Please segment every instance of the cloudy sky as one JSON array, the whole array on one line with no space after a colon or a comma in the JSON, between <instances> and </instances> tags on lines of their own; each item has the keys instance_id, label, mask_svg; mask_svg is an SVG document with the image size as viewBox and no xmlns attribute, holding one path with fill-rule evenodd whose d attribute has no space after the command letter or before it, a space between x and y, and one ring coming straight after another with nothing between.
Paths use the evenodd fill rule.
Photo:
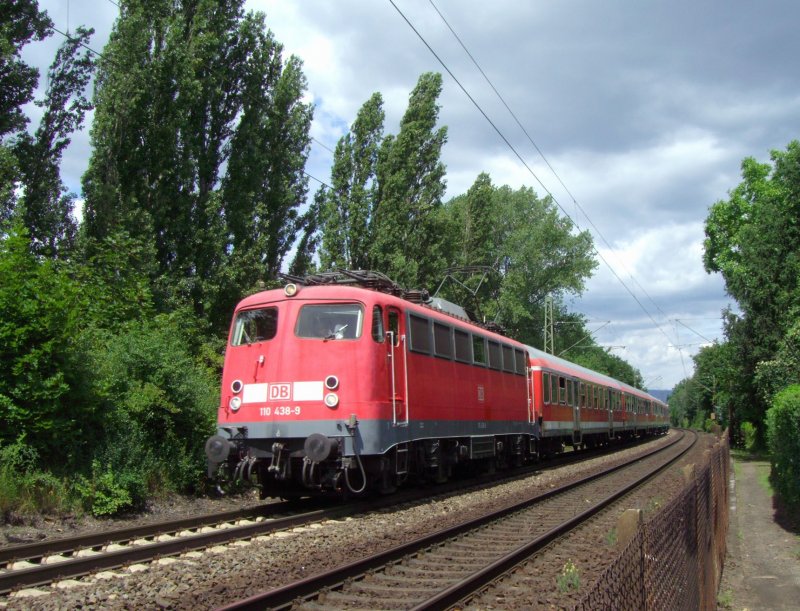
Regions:
<instances>
[{"instance_id":1,"label":"cloudy sky","mask_svg":"<svg viewBox=\"0 0 800 611\"><path fill-rule=\"evenodd\" d=\"M751 155L762 161L800 135L800 79L798 75L800 2L763 0L616 2L577 0L494 1L456 0L248 0L248 8L266 12L268 24L286 50L304 61L310 96L316 106L308 174L328 182L332 150L362 104L377 90L384 96L388 133L395 133L410 92L422 71L443 72L440 122L449 128L443 159L447 167L447 198L465 192L481 171L489 172L495 185L532 186L540 196L549 192L580 227L590 229L603 260L583 295L571 305L590 319L598 341L639 368L650 388L669 388L692 372L691 353L721 336L720 310L729 304L721 277L705 274L702 263L703 224L709 207L740 182L740 160ZM118 10L111 0L39 0L63 33L82 24L96 28L92 47L101 52ZM78 193L88 157L88 131L75 136L62 170L67 185ZM45 70L62 38L28 46L25 57ZM554 175L449 29L455 32L554 169ZM528 170L462 90L459 82L526 162Z\"/></svg>"}]
</instances>

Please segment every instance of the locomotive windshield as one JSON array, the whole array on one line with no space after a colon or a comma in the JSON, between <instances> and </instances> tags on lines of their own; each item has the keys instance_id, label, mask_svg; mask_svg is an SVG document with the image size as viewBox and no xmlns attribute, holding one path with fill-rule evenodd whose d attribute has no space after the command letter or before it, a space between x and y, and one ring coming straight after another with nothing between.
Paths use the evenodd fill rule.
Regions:
<instances>
[{"instance_id":1,"label":"locomotive windshield","mask_svg":"<svg viewBox=\"0 0 800 611\"><path fill-rule=\"evenodd\" d=\"M301 309L297 321L295 332L296 336L304 338L316 338L325 340L342 339L358 339L361 335L363 316L363 307L358 304L315 304L313 305L304 305Z\"/></svg>"},{"instance_id":2,"label":"locomotive windshield","mask_svg":"<svg viewBox=\"0 0 800 611\"><path fill-rule=\"evenodd\" d=\"M278 313L277 308L272 307L267 308L242 311L237 315L234 327L231 345L236 346L269 340L275 337L277 330L277 325Z\"/></svg>"}]
</instances>

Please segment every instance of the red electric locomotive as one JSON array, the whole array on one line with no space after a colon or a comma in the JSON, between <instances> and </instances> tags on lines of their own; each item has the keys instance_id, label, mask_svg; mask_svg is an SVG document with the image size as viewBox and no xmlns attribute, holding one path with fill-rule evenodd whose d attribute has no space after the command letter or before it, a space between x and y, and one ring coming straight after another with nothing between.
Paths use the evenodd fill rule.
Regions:
<instances>
[{"instance_id":1,"label":"red electric locomotive","mask_svg":"<svg viewBox=\"0 0 800 611\"><path fill-rule=\"evenodd\" d=\"M542 389L546 366L539 351L472 323L455 305L404 292L384 277L373 273L346 272L307 277L304 284L290 283L285 288L262 292L246 298L236 307L225 358L217 433L206 442L210 476L223 464L234 477L260 485L262 496L298 497L318 493L360 494L370 489L388 493L407 480L441 482L460 466L492 467L519 464L535 458L543 447L553 449L565 441L582 443L579 412L577 429L551 429L551 418L564 418L554 411L577 401L578 394L564 394L564 405L556 405ZM582 369L613 386L619 392L619 382ZM551 363L566 363L547 355ZM574 388L564 377L564 389Z\"/></svg>"}]
</instances>

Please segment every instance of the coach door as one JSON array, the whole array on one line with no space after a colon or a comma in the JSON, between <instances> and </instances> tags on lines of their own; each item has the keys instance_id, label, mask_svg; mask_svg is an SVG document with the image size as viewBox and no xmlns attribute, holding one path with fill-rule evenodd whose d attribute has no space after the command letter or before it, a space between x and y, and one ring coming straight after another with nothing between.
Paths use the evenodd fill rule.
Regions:
<instances>
[{"instance_id":1,"label":"coach door","mask_svg":"<svg viewBox=\"0 0 800 611\"><path fill-rule=\"evenodd\" d=\"M390 307L387 311L387 347L390 364L389 370L390 378L390 392L393 410L393 423L397 426L403 426L408 424L408 411L407 398L408 392L407 369L407 351L406 347L407 337L405 331L405 321L399 309Z\"/></svg>"},{"instance_id":2,"label":"coach door","mask_svg":"<svg viewBox=\"0 0 800 611\"><path fill-rule=\"evenodd\" d=\"M578 444L582 442L582 433L579 402L579 381L567 379L568 389L568 399L573 411L573 444Z\"/></svg>"}]
</instances>

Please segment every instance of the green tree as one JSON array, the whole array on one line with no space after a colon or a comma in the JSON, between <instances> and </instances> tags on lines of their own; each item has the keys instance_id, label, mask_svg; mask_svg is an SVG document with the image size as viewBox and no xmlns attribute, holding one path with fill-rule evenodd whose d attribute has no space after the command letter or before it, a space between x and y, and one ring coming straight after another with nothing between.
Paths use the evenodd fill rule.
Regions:
<instances>
[{"instance_id":1,"label":"green tree","mask_svg":"<svg viewBox=\"0 0 800 611\"><path fill-rule=\"evenodd\" d=\"M46 12L40 11L36 0L9 0L0 4L0 236L10 230L10 219L16 203L15 191L20 178L18 162L9 139L21 133L29 121L21 108L33 99L39 76L38 69L25 63L20 57L24 46L33 41L43 40L52 33L52 23Z\"/></svg>"},{"instance_id":2,"label":"green tree","mask_svg":"<svg viewBox=\"0 0 800 611\"><path fill-rule=\"evenodd\" d=\"M0 139L24 128L28 121L21 107L32 100L34 91L38 83L38 69L25 63L21 58L21 49L30 42L43 40L52 33L52 22L45 11L40 11L36 0L8 0L0 5Z\"/></svg>"},{"instance_id":3,"label":"green tree","mask_svg":"<svg viewBox=\"0 0 800 611\"><path fill-rule=\"evenodd\" d=\"M297 210L306 197L308 182L304 169L310 142L309 131L312 114L311 105L301 102L307 86L299 58L293 57L283 64L280 47L269 32L264 33L262 29L251 34L258 40L253 46L257 49L248 65L244 82L243 114L233 136L228 171L223 181L226 220L232 236L232 247L236 260L250 263L249 267L240 266L241 286L250 287L258 280L275 279L301 225Z\"/></svg>"},{"instance_id":4,"label":"green tree","mask_svg":"<svg viewBox=\"0 0 800 611\"><path fill-rule=\"evenodd\" d=\"M289 274L300 277L316 272L314 257L320 241L319 226L320 211L325 198L325 188L321 187L315 195L314 200L300 220L300 225L302 229L302 235L298 243L295 256L289 267Z\"/></svg>"},{"instance_id":5,"label":"green tree","mask_svg":"<svg viewBox=\"0 0 800 611\"><path fill-rule=\"evenodd\" d=\"M442 268L443 256L437 240L430 238L441 234L442 228L437 225L437 214L445 188L445 167L440 159L442 147L446 141L447 131L445 127L436 128L439 111L438 100L442 86L441 74L426 73L421 75L411 95L397 135L384 138L379 153L376 170L377 178L377 200L373 215L369 261L371 268L381 271L401 284L410 287L426 287L434 284Z\"/></svg>"},{"instance_id":6,"label":"green tree","mask_svg":"<svg viewBox=\"0 0 800 611\"><path fill-rule=\"evenodd\" d=\"M93 72L93 60L86 46L93 31L79 26L73 36L67 39L59 50L48 74L48 85L45 100L36 104L44 108L44 113L35 135L21 134L14 147L20 174L20 181L24 192L17 204L16 215L29 232L34 250L38 254L50 257L63 256L72 248L76 231L76 224L71 214L76 194L67 194L60 177L60 166L63 153L69 144L72 132L79 128L90 105L83 93Z\"/></svg>"},{"instance_id":7,"label":"green tree","mask_svg":"<svg viewBox=\"0 0 800 611\"><path fill-rule=\"evenodd\" d=\"M768 447L770 451L772 469L771 478L777 490L784 500L795 507L800 508L800 452L800 385L789 385L776 395L767 414L767 431Z\"/></svg>"},{"instance_id":8,"label":"green tree","mask_svg":"<svg viewBox=\"0 0 800 611\"><path fill-rule=\"evenodd\" d=\"M384 114L382 96L375 92L360 109L350 131L339 140L335 151L331 173L332 189L326 192L321 208L322 243L320 253L320 262L322 269L344 268L349 269L367 269L369 265L369 248L373 231L372 225L377 192L376 171L379 150L383 137Z\"/></svg>"},{"instance_id":9,"label":"green tree","mask_svg":"<svg viewBox=\"0 0 800 611\"><path fill-rule=\"evenodd\" d=\"M738 302L741 315L728 314L725 329L727 341L734 356L735 379L739 380L739 399L732 399L734 423L749 419L756 425L763 444L764 416L767 406L764 393L758 394L753 382L760 363L773 360L787 331L795 322L800 311L800 227L797 222L800 211L800 142L792 141L785 151L772 151L772 165L759 163L751 157L742 162L742 183L732 190L728 200L715 203L710 209L705 228L706 234L704 260L707 272L720 272L725 280L727 292ZM771 387L769 393L776 392L777 388Z\"/></svg>"},{"instance_id":10,"label":"green tree","mask_svg":"<svg viewBox=\"0 0 800 611\"><path fill-rule=\"evenodd\" d=\"M74 466L88 449L97 425L97 416L89 399L86 381L90 376L88 352L81 340L81 327L88 297L59 262L38 259L31 251L29 239L23 230L13 232L0 243L0 347L0 418L4 424L0 431L0 443L11 443L20 436L36 449L43 461Z\"/></svg>"},{"instance_id":11,"label":"green tree","mask_svg":"<svg viewBox=\"0 0 800 611\"><path fill-rule=\"evenodd\" d=\"M487 174L481 174L466 195L456 197L444 206L443 215L446 228L443 250L452 254L450 260L459 265L479 265L492 267L494 271L481 285L474 310L480 310L487 319L499 322L513 336L531 345L542 346L545 296L552 295L561 320L579 323L579 319L571 320L562 302L565 296L580 293L596 265L592 252L592 241L588 232L575 232L571 221L560 216L550 198L539 199L532 189L524 187L516 191L507 186L493 187ZM566 326L560 338L559 349L564 350L586 335L581 326ZM472 297L452 283L444 291L445 296L459 302ZM478 276L462 281L471 290L476 290L481 271Z\"/></svg>"},{"instance_id":12,"label":"green tree","mask_svg":"<svg viewBox=\"0 0 800 611\"><path fill-rule=\"evenodd\" d=\"M762 361L757 365L756 374L756 385L764 400L771 403L774 396L785 387L792 384L800 384L800 320L790 328L781 342L773 359Z\"/></svg>"},{"instance_id":13,"label":"green tree","mask_svg":"<svg viewBox=\"0 0 800 611\"><path fill-rule=\"evenodd\" d=\"M86 238L96 242L120 230L135 240L155 244L156 265L152 279L158 309L168 311L189 302L199 316L209 316L217 327L225 325L219 317L259 277L274 277L298 230L296 208L305 197L306 181L302 171L307 151L311 106L300 102L306 85L298 59L281 60L281 49L265 26L263 13L242 13L243 0L205 0L177 4L164 0L130 0L126 2L99 63L95 97L96 110L92 134L93 153L84 180Z\"/></svg>"}]
</instances>

